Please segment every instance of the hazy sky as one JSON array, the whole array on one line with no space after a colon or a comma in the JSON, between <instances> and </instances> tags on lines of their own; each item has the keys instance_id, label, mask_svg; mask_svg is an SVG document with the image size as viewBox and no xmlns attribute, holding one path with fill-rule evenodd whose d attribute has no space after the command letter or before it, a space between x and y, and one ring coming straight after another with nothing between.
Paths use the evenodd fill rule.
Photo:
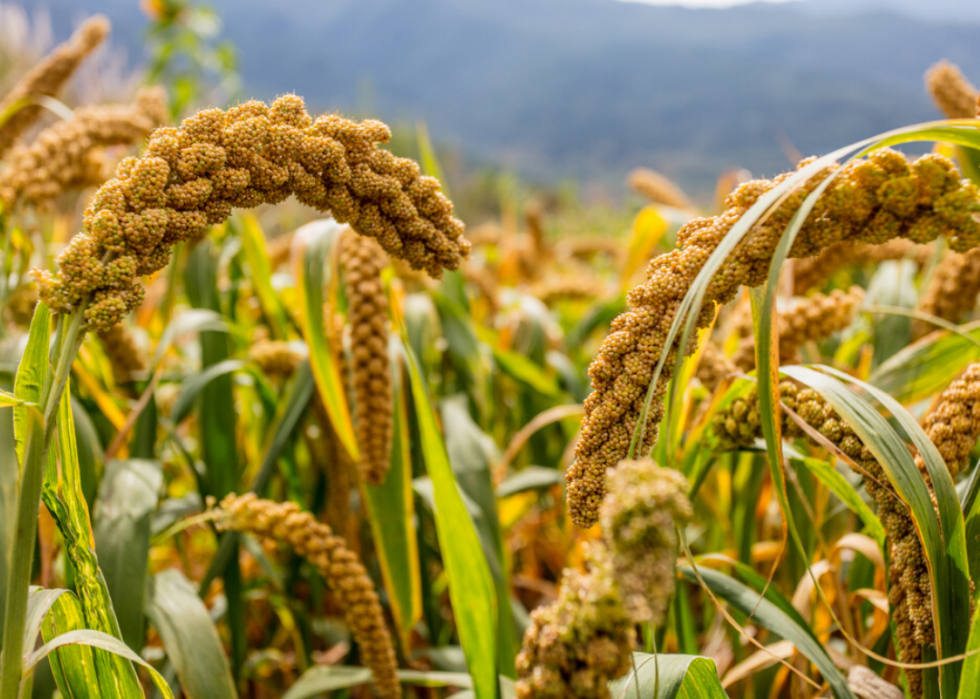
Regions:
<instances>
[{"instance_id":1,"label":"hazy sky","mask_svg":"<svg viewBox=\"0 0 980 699\"><path fill-rule=\"evenodd\" d=\"M690 7L725 7L759 1L776 3L783 2L792 2L797 0L620 0L626 2L639 2L654 5L678 5Z\"/></svg>"}]
</instances>

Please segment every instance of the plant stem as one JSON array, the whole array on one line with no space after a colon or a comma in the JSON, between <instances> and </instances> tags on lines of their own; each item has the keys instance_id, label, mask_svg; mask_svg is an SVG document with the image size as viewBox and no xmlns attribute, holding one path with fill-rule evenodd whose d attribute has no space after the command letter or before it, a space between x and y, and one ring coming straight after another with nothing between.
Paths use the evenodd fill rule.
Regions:
<instances>
[{"instance_id":1,"label":"plant stem","mask_svg":"<svg viewBox=\"0 0 980 699\"><path fill-rule=\"evenodd\" d=\"M39 510L47 452L54 431L56 411L82 336L81 327L83 315L80 309L66 317L59 317L54 360L54 371L49 367L42 389L39 404L41 416L32 411L27 411L24 460L18 491L16 525L10 554L2 650L0 657L0 699L17 699L22 677L22 659L25 643L24 634Z\"/></svg>"}]
</instances>

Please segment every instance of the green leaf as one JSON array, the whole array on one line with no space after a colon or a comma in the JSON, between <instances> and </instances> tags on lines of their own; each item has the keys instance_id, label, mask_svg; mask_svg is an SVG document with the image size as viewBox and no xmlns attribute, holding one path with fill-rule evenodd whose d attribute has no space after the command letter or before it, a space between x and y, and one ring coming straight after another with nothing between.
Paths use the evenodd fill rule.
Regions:
<instances>
[{"instance_id":1,"label":"green leaf","mask_svg":"<svg viewBox=\"0 0 980 699\"><path fill-rule=\"evenodd\" d=\"M26 401L6 391L0 390L0 408L9 407L31 407L38 408L37 403Z\"/></svg>"},{"instance_id":2,"label":"green leaf","mask_svg":"<svg viewBox=\"0 0 980 699\"><path fill-rule=\"evenodd\" d=\"M438 312L442 330L450 360L463 388L476 408L481 421L489 414L491 408L489 397L491 376L487 348L480 342L470 314L462 306L447 295L436 291L432 296Z\"/></svg>"},{"instance_id":3,"label":"green leaf","mask_svg":"<svg viewBox=\"0 0 980 699\"><path fill-rule=\"evenodd\" d=\"M791 455L792 462L801 465L811 473L832 492L863 521L870 536L883 548L885 541L885 533L879 518L846 478L834 468L832 464L826 460Z\"/></svg>"},{"instance_id":4,"label":"green leaf","mask_svg":"<svg viewBox=\"0 0 980 699\"><path fill-rule=\"evenodd\" d=\"M497 603L493 580L476 530L457 487L432 406L415 357L406 343L405 348L408 363L412 394L421 437L421 446L425 464L434 488L436 528L449 581L450 598L460 639L479 699L497 699L496 653Z\"/></svg>"},{"instance_id":5,"label":"green leaf","mask_svg":"<svg viewBox=\"0 0 980 699\"><path fill-rule=\"evenodd\" d=\"M446 179L443 173L430 139L425 121L421 120L416 122L416 133L420 155L421 164L424 174L434 177L439 180L443 192L446 197L450 197Z\"/></svg>"},{"instance_id":6,"label":"green leaf","mask_svg":"<svg viewBox=\"0 0 980 699\"><path fill-rule=\"evenodd\" d=\"M509 580L504 568L505 554L500 528L491 470L492 465L500 460L500 455L495 443L472 421L462 396L443 400L441 407L447 454L457 483L463 495L473 502L478 510L479 516L475 523L495 586L497 605L497 631L499 671L505 676L517 677L513 661L519 649L519 640L516 636L510 606L502 602L509 599Z\"/></svg>"},{"instance_id":7,"label":"green leaf","mask_svg":"<svg viewBox=\"0 0 980 699\"><path fill-rule=\"evenodd\" d=\"M422 615L421 583L411 479L411 460L407 411L405 403L405 390L400 360L401 346L396 337L392 335L390 347L393 399L393 425L390 467L383 483L378 486L364 485L369 520L376 545L384 584L389 594L391 610L406 650L409 633Z\"/></svg>"},{"instance_id":8,"label":"green leaf","mask_svg":"<svg viewBox=\"0 0 980 699\"><path fill-rule=\"evenodd\" d=\"M17 457L22 469L25 449L25 437L27 429L27 410L25 403L37 404L40 400L43 380L48 370L50 337L50 311L45 304L39 302L32 319L27 344L22 356L16 376L14 390L14 396L24 404L14 408L14 431Z\"/></svg>"},{"instance_id":9,"label":"green leaf","mask_svg":"<svg viewBox=\"0 0 980 699\"><path fill-rule=\"evenodd\" d=\"M609 683L611 699L632 699L637 696L646 699L675 699L675 697L696 699L728 699L720 681L714 660L701 656L670 654L652 655L638 652L633 654L633 664L636 669L624 677Z\"/></svg>"},{"instance_id":10,"label":"green leaf","mask_svg":"<svg viewBox=\"0 0 980 699\"><path fill-rule=\"evenodd\" d=\"M234 699L238 696L217 631L206 608L191 583L177 569L168 569L154 576L150 582L146 603L146 613L161 639L168 657L173 665L187 699Z\"/></svg>"},{"instance_id":11,"label":"green leaf","mask_svg":"<svg viewBox=\"0 0 980 699\"><path fill-rule=\"evenodd\" d=\"M39 632L45 642L61 634L86 628L80 602L73 594L65 590L44 590L35 587L28 601L28 624L25 636L25 650L34 649ZM83 646L68 646L55 652L49 659L52 674L62 695L70 699L102 696L103 692L93 649ZM106 696L120 696L110 691Z\"/></svg>"},{"instance_id":12,"label":"green leaf","mask_svg":"<svg viewBox=\"0 0 980 699\"><path fill-rule=\"evenodd\" d=\"M807 626L803 625L769 599L724 573L700 566L696 572L712 592L744 614L750 617L752 621L794 644L798 650L814 664L831 686L831 690L838 699L856 699L843 676L826 651ZM694 570L689 567L681 567L678 572L688 581L698 584Z\"/></svg>"},{"instance_id":13,"label":"green leaf","mask_svg":"<svg viewBox=\"0 0 980 699\"><path fill-rule=\"evenodd\" d=\"M371 673L367 668L346 666L314 666L309 669L291 686L282 699L309 699L320 696L324 693L369 684L373 681ZM432 671L399 670L398 677L402 683L425 687L450 687L469 688L474 685L471 676L465 673Z\"/></svg>"},{"instance_id":14,"label":"green leaf","mask_svg":"<svg viewBox=\"0 0 980 699\"><path fill-rule=\"evenodd\" d=\"M969 656L963 663L963 669L961 677L958 699L974 699L977 687L980 687L980 606L978 606L973 616L971 629L965 653Z\"/></svg>"},{"instance_id":15,"label":"green leaf","mask_svg":"<svg viewBox=\"0 0 980 699\"><path fill-rule=\"evenodd\" d=\"M189 415L201 393L216 379L242 369L246 366L245 361L228 359L211 365L185 378L181 384L181 389L171 413L171 420L175 425L179 423Z\"/></svg>"},{"instance_id":16,"label":"green leaf","mask_svg":"<svg viewBox=\"0 0 980 699\"><path fill-rule=\"evenodd\" d=\"M190 333L219 332L229 332L229 327L220 314L213 310L204 308L194 308L184 310L173 318L162 334L150 363L152 373L176 340Z\"/></svg>"},{"instance_id":17,"label":"green leaf","mask_svg":"<svg viewBox=\"0 0 980 699\"><path fill-rule=\"evenodd\" d=\"M784 367L784 373L813 388L827 400L872 452L899 496L908 505L923 546L933 583L933 616L935 621L939 658L945 658L960 654L966 646L969 632L970 592L963 517L950 475L938 451L912 416L887 394L866 384L857 382L887 408L914 442L925 461L935 488L939 520L924 481L903 439L869 402L845 387L840 380L804 367ZM961 663L955 663L938 668L943 693L952 696L957 691ZM822 368L835 376L845 376L829 368Z\"/></svg>"},{"instance_id":18,"label":"green leaf","mask_svg":"<svg viewBox=\"0 0 980 699\"><path fill-rule=\"evenodd\" d=\"M531 465L508 476L497 489L497 497L502 498L523 492L551 487L565 482L564 474L557 469Z\"/></svg>"},{"instance_id":19,"label":"green leaf","mask_svg":"<svg viewBox=\"0 0 980 699\"><path fill-rule=\"evenodd\" d=\"M869 382L906 404L914 403L929 397L944 389L970 364L980 359L980 320L961 327L962 334L947 332L928 336L894 354L872 372Z\"/></svg>"},{"instance_id":20,"label":"green leaf","mask_svg":"<svg viewBox=\"0 0 980 699\"><path fill-rule=\"evenodd\" d=\"M13 411L0 411L0 629L3 628L5 617L6 585L9 572L8 558L11 550L11 538L16 527L16 516L19 469L14 432L14 420ZM0 384L7 388L12 387L12 376L5 372L0 375ZM11 347L5 343L0 345L0 351L5 356Z\"/></svg>"},{"instance_id":21,"label":"green leaf","mask_svg":"<svg viewBox=\"0 0 980 699\"><path fill-rule=\"evenodd\" d=\"M300 322L303 334L310 351L310 362L318 391L341 443L355 462L360 458L343 382L331 347L327 337L323 319L325 304L329 300L335 308L337 277L335 271L336 259L335 250L340 235L345 227L330 218L309 223L296 230L294 245L299 245L302 254L294 256Z\"/></svg>"},{"instance_id":22,"label":"green leaf","mask_svg":"<svg viewBox=\"0 0 980 699\"><path fill-rule=\"evenodd\" d=\"M107 466L94 512L94 531L101 567L118 617L123 640L135 650L143 645L144 599L153 515L163 486L163 473L159 462L133 459L112 461Z\"/></svg>"},{"instance_id":23,"label":"green leaf","mask_svg":"<svg viewBox=\"0 0 980 699\"><path fill-rule=\"evenodd\" d=\"M57 440L50 454L55 455L61 464L60 477L55 494L55 484L45 483L42 493L45 503L55 519L65 541L65 550L75 570L75 583L79 596L86 627L109 634L118 639L124 639L108 587L99 564L87 502L83 492L76 445L70 386L66 385L60 400L57 422ZM141 690L133 665L120 656L97 652L94 657L104 692L110 696L129 696ZM142 647L142 615L139 611L134 622L139 630L130 640L132 646Z\"/></svg>"},{"instance_id":24,"label":"green leaf","mask_svg":"<svg viewBox=\"0 0 980 699\"><path fill-rule=\"evenodd\" d=\"M314 666L305 672L289 689L281 699L310 699L321 696L325 693L362 685L370 684L373 680L371 670L361 667L337 666Z\"/></svg>"},{"instance_id":25,"label":"green leaf","mask_svg":"<svg viewBox=\"0 0 980 699\"><path fill-rule=\"evenodd\" d=\"M246 212L241 217L240 238L250 272L249 278L253 286L264 316L268 321L272 337L276 339L286 339L286 329L289 323L287 313L280 301L280 297L273 288L271 280L272 271L266 249L265 238L258 220L252 212Z\"/></svg>"},{"instance_id":26,"label":"green leaf","mask_svg":"<svg viewBox=\"0 0 980 699\"><path fill-rule=\"evenodd\" d=\"M25 672L31 669L41 660L56 650L76 645L85 646L106 651L112 653L142 666L147 669L154 683L166 699L175 699L166 681L159 672L122 642L102 632L85 629L80 629L61 634L48 641L40 648L31 653L26 664ZM83 696L105 696L98 693ZM128 695L125 699L131 699L132 695Z\"/></svg>"},{"instance_id":27,"label":"green leaf","mask_svg":"<svg viewBox=\"0 0 980 699\"><path fill-rule=\"evenodd\" d=\"M542 368L526 356L507 350L494 347L492 352L495 360L505 374L531 388L545 396L559 400L563 400L564 394L554 378L546 375Z\"/></svg>"}]
</instances>

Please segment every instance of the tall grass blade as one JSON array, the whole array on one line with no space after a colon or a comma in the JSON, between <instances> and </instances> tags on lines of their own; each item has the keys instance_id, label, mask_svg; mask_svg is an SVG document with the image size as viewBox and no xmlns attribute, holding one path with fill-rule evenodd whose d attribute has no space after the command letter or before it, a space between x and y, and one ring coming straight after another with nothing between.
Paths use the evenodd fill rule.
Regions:
<instances>
[{"instance_id":1,"label":"tall grass blade","mask_svg":"<svg viewBox=\"0 0 980 699\"><path fill-rule=\"evenodd\" d=\"M678 572L688 581L698 585L697 575L713 593L750 618L755 623L775 634L792 642L800 652L814 664L829 684L835 699L857 699L849 687L844 677L820 642L814 637L809 627L801 624L789 614L767 598L726 574L704 567L698 567L696 576L692 567L681 567Z\"/></svg>"},{"instance_id":2,"label":"tall grass blade","mask_svg":"<svg viewBox=\"0 0 980 699\"><path fill-rule=\"evenodd\" d=\"M933 395L946 388L952 380L970 364L980 359L980 320L961 327L962 334L943 332L928 336L894 354L872 372L868 382L888 393L904 404L914 403Z\"/></svg>"},{"instance_id":3,"label":"tall grass blade","mask_svg":"<svg viewBox=\"0 0 980 699\"><path fill-rule=\"evenodd\" d=\"M938 658L946 658L962 653L968 642L971 599L962 515L951 479L935 448L913 418L890 397L876 390L872 394L891 410L906 434L911 435L925 460L936 489L939 519L923 479L903 439L869 402L849 389L837 378L803 367L784 367L784 373L813 388L827 400L875 455L899 497L908 505L925 552L933 584L933 616L935 621ZM942 696L955 696L958 690L960 662L939 667ZM864 383L866 391L873 388Z\"/></svg>"},{"instance_id":4,"label":"tall grass blade","mask_svg":"<svg viewBox=\"0 0 980 699\"><path fill-rule=\"evenodd\" d=\"M721 684L714 659L701 656L672 654L651 654L635 652L633 662L635 669L626 676L610 683L609 688L612 699L632 699L639 696L645 699L672 699L679 698L716 699L727 699L727 695Z\"/></svg>"},{"instance_id":5,"label":"tall grass blade","mask_svg":"<svg viewBox=\"0 0 980 699\"><path fill-rule=\"evenodd\" d=\"M50 337L51 332L50 323L51 314L47 306L39 303L32 319L27 343L15 378L14 395L20 401L37 404L40 400L43 381L48 369ZM28 407L21 405L14 408L14 432L17 458L23 470Z\"/></svg>"},{"instance_id":6,"label":"tall grass blade","mask_svg":"<svg viewBox=\"0 0 980 699\"><path fill-rule=\"evenodd\" d=\"M173 693L163 676L151 665L122 642L105 633L86 629L78 629L59 634L46 641L44 645L31 653L25 665L25 672L32 670L37 663L58 649L74 646L90 647L112 653L144 667L148 672L153 682L166 699L174 699ZM105 696L97 694L88 694L84 696ZM132 699L135 695L126 695L126 699Z\"/></svg>"},{"instance_id":7,"label":"tall grass blade","mask_svg":"<svg viewBox=\"0 0 980 699\"><path fill-rule=\"evenodd\" d=\"M360 457L344 387L324 325L324 313L327 306L336 309L337 277L335 273L337 240L345 227L329 218L304 225L296 231L292 263L297 286L300 324L310 352L310 362L317 388L341 443L355 461Z\"/></svg>"},{"instance_id":8,"label":"tall grass blade","mask_svg":"<svg viewBox=\"0 0 980 699\"><path fill-rule=\"evenodd\" d=\"M101 484L94 514L94 533L99 552L99 560L118 618L123 640L134 650L141 649L144 637L144 589L147 581L151 530L153 517L163 485L163 472L159 462L133 459L109 462Z\"/></svg>"},{"instance_id":9,"label":"tall grass blade","mask_svg":"<svg viewBox=\"0 0 980 699\"><path fill-rule=\"evenodd\" d=\"M264 235L258 220L250 211L242 214L239 230L243 249L250 273L249 278L253 286L264 316L268 322L271 336L275 339L287 340L286 330L290 323L288 314L271 282L272 272L266 248Z\"/></svg>"},{"instance_id":10,"label":"tall grass blade","mask_svg":"<svg viewBox=\"0 0 980 699\"><path fill-rule=\"evenodd\" d=\"M493 580L475 528L457 486L424 381L413 353L405 344L413 400L421 436L423 458L434 488L436 527L449 580L449 592L458 632L478 699L495 699L497 695L497 603Z\"/></svg>"},{"instance_id":11,"label":"tall grass blade","mask_svg":"<svg viewBox=\"0 0 980 699\"><path fill-rule=\"evenodd\" d=\"M168 657L174 666L186 699L237 699L238 694L216 629L207 609L198 597L196 591L189 581L176 569L168 569L154 576L151 581L146 602L146 614L159 634Z\"/></svg>"},{"instance_id":12,"label":"tall grass blade","mask_svg":"<svg viewBox=\"0 0 980 699\"><path fill-rule=\"evenodd\" d=\"M422 596L411 477L411 460L406 396L401 363L401 343L393 335L390 346L393 398L393 431L390 468L383 483L378 486L364 485L369 520L376 545L384 584L388 592L391 609L404 649L408 648L410 632L422 615Z\"/></svg>"},{"instance_id":13,"label":"tall grass blade","mask_svg":"<svg viewBox=\"0 0 980 699\"><path fill-rule=\"evenodd\" d=\"M497 603L497 633L499 670L501 675L516 678L514 662L519 644L515 632L510 604L506 603L510 599L508 574L504 567L506 559L491 471L491 466L499 461L499 451L491 437L483 432L472 420L461 397L445 399L441 405L441 410L447 454L458 486L463 494L478 508L480 515L476 525L495 585Z\"/></svg>"}]
</instances>

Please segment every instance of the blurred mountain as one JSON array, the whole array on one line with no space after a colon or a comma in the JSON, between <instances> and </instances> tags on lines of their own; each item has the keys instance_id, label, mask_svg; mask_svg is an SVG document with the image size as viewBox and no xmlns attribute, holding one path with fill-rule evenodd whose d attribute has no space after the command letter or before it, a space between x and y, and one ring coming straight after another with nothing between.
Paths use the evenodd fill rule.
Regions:
<instances>
[{"instance_id":1,"label":"blurred mountain","mask_svg":"<svg viewBox=\"0 0 980 699\"><path fill-rule=\"evenodd\" d=\"M876 10L885 10L932 22L944 22L957 21L980 22L980 3L975 0L805 0L806 9L825 14L853 14Z\"/></svg>"},{"instance_id":2,"label":"blurred mountain","mask_svg":"<svg viewBox=\"0 0 980 699\"><path fill-rule=\"evenodd\" d=\"M980 84L980 43L970 19L980 2L963 2L965 14L949 20L957 0L934 0L926 6L943 8L933 23L914 18L902 7L923 4L914 0L809 0L803 3L747 5L723 10L699 10L594 0L210 0L224 19L223 35L237 44L247 95L266 98L292 90L306 97L312 109L369 110L388 119L425 118L433 135L475 159L511 167L531 177L554 179L565 176L619 182L631 166L650 165L696 188L707 189L725 166L740 165L758 174L772 174L788 167L783 149L789 143L805 155L824 152L885 130L938 117L922 87L923 70L942 57L953 60ZM34 0L51 9L59 35L67 33L71 21L90 11L103 11L115 21L115 42L129 42L129 50L138 57L143 19L134 0Z\"/></svg>"}]
</instances>

